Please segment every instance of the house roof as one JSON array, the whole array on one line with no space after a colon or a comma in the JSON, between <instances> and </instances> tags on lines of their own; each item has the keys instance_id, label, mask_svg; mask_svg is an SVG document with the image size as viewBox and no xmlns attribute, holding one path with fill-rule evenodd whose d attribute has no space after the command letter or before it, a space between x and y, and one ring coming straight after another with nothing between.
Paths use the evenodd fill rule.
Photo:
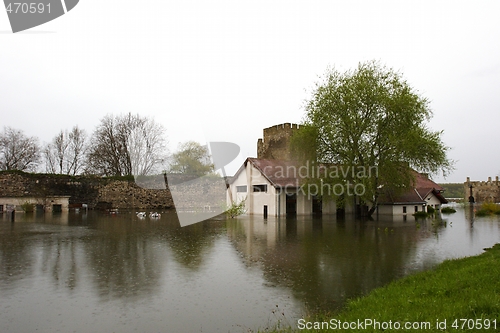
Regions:
<instances>
[{"instance_id":1,"label":"house roof","mask_svg":"<svg viewBox=\"0 0 500 333\"><path fill-rule=\"evenodd\" d=\"M236 180L240 173L244 171L248 163L249 163L258 170L269 182L273 187L299 187L301 180L305 178L301 176L299 171L301 164L296 162L290 161L269 159L247 158L243 164L236 173L230 180L229 183L232 183Z\"/></svg>"},{"instance_id":2,"label":"house roof","mask_svg":"<svg viewBox=\"0 0 500 333\"><path fill-rule=\"evenodd\" d=\"M426 203L425 199L432 193L443 204L448 202L444 197L441 192L445 189L430 179L429 179L427 175L419 173L415 171L414 174L414 183L412 188L405 192L399 195L394 196L390 193L384 193L378 201L382 204L421 204Z\"/></svg>"},{"instance_id":3,"label":"house roof","mask_svg":"<svg viewBox=\"0 0 500 333\"><path fill-rule=\"evenodd\" d=\"M426 174L419 173L415 171L414 174L415 180L414 187L418 189L434 189L437 191L444 191L444 188L439 185L430 179L429 178Z\"/></svg>"},{"instance_id":4,"label":"house roof","mask_svg":"<svg viewBox=\"0 0 500 333\"><path fill-rule=\"evenodd\" d=\"M255 168L259 170L264 177L275 187L300 187L300 181L304 178L301 177L299 172L300 164L296 162L290 161L266 159L248 158L246 162L250 162Z\"/></svg>"}]
</instances>

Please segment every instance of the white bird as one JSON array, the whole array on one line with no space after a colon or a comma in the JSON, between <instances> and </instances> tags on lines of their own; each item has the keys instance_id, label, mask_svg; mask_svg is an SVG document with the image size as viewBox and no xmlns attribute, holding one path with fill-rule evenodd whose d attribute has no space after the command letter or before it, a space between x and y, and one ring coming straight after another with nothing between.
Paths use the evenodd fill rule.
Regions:
<instances>
[{"instance_id":1,"label":"white bird","mask_svg":"<svg viewBox=\"0 0 500 333\"><path fill-rule=\"evenodd\" d=\"M145 218L146 216L146 212L136 212L137 217L141 218Z\"/></svg>"},{"instance_id":2,"label":"white bird","mask_svg":"<svg viewBox=\"0 0 500 333\"><path fill-rule=\"evenodd\" d=\"M149 216L151 218L155 219L159 219L161 216L162 215L156 212L151 212Z\"/></svg>"}]
</instances>

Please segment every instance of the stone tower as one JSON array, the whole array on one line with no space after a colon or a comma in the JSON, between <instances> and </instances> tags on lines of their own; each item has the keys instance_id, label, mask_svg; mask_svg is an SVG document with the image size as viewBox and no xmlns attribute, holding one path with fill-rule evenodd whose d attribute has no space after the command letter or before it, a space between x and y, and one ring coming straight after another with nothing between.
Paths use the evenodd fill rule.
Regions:
<instances>
[{"instance_id":1,"label":"stone tower","mask_svg":"<svg viewBox=\"0 0 500 333\"><path fill-rule=\"evenodd\" d=\"M284 123L263 129L263 138L258 139L257 146L257 158L281 160L291 160L290 139L294 131L298 129L300 125L288 123Z\"/></svg>"}]
</instances>

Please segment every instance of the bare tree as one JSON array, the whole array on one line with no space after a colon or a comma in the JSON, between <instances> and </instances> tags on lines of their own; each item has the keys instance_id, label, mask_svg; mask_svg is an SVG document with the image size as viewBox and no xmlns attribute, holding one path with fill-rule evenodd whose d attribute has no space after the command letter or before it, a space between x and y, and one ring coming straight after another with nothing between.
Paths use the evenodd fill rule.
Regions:
<instances>
[{"instance_id":1,"label":"bare tree","mask_svg":"<svg viewBox=\"0 0 500 333\"><path fill-rule=\"evenodd\" d=\"M56 173L74 175L78 174L82 171L85 159L86 141L86 133L83 129L79 129L78 126L74 126L71 132L65 131L61 131L45 148L43 152L47 172L52 173Z\"/></svg>"},{"instance_id":2,"label":"bare tree","mask_svg":"<svg viewBox=\"0 0 500 333\"><path fill-rule=\"evenodd\" d=\"M0 170L7 170L35 171L40 160L40 148L38 144L38 138L34 137L28 137L20 130L14 129L10 127L6 127L0 137Z\"/></svg>"},{"instance_id":3,"label":"bare tree","mask_svg":"<svg viewBox=\"0 0 500 333\"><path fill-rule=\"evenodd\" d=\"M149 174L159 172L157 168L161 166L166 159L167 152L166 141L164 138L164 130L161 125L148 118L141 118L136 120L135 126L129 130L128 144L128 148L132 171L132 174L140 176Z\"/></svg>"},{"instance_id":4,"label":"bare tree","mask_svg":"<svg viewBox=\"0 0 500 333\"><path fill-rule=\"evenodd\" d=\"M87 135L85 130L77 128L79 127L75 125L72 130L68 136L69 141L68 156L68 173L73 175L78 174L83 171L85 160L85 155L87 148Z\"/></svg>"},{"instance_id":5,"label":"bare tree","mask_svg":"<svg viewBox=\"0 0 500 333\"><path fill-rule=\"evenodd\" d=\"M43 153L46 163L46 168L47 172L52 173L58 173L60 174L65 173L64 170L66 159L66 151L68 147L67 132L63 132L62 129L59 134L53 138L52 142L47 145L44 150Z\"/></svg>"},{"instance_id":6,"label":"bare tree","mask_svg":"<svg viewBox=\"0 0 500 333\"><path fill-rule=\"evenodd\" d=\"M155 172L157 167L165 160L167 152L163 126L157 123L152 119L129 113L121 116L106 115L101 121L92 138L88 154L88 165L87 172L107 176L138 175L146 175Z\"/></svg>"}]
</instances>

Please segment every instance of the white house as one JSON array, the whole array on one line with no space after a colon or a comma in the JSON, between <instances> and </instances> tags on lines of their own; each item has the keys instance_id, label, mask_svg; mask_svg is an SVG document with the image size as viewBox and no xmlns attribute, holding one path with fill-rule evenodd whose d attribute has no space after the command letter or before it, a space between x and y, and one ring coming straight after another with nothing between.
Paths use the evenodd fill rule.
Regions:
<instances>
[{"instance_id":1,"label":"white house","mask_svg":"<svg viewBox=\"0 0 500 333\"><path fill-rule=\"evenodd\" d=\"M414 184L411 189L398 196L394 197L386 194L379 200L379 204L377 208L377 213L383 215L401 216L402 215L410 215L420 211L427 211L429 206L439 211L441 205L448 202L442 194L444 188L434 182L425 175L414 171Z\"/></svg>"},{"instance_id":2,"label":"white house","mask_svg":"<svg viewBox=\"0 0 500 333\"><path fill-rule=\"evenodd\" d=\"M305 167L299 166L291 161L253 158L247 158L246 160L233 177L228 186L227 197L228 204L234 203L238 203L245 200L247 214L269 215L274 216L301 215L306 215L315 213L330 214L336 213L336 206L333 200L323 201L317 196L306 192L301 186L302 177L300 172L305 172Z\"/></svg>"}]
</instances>

